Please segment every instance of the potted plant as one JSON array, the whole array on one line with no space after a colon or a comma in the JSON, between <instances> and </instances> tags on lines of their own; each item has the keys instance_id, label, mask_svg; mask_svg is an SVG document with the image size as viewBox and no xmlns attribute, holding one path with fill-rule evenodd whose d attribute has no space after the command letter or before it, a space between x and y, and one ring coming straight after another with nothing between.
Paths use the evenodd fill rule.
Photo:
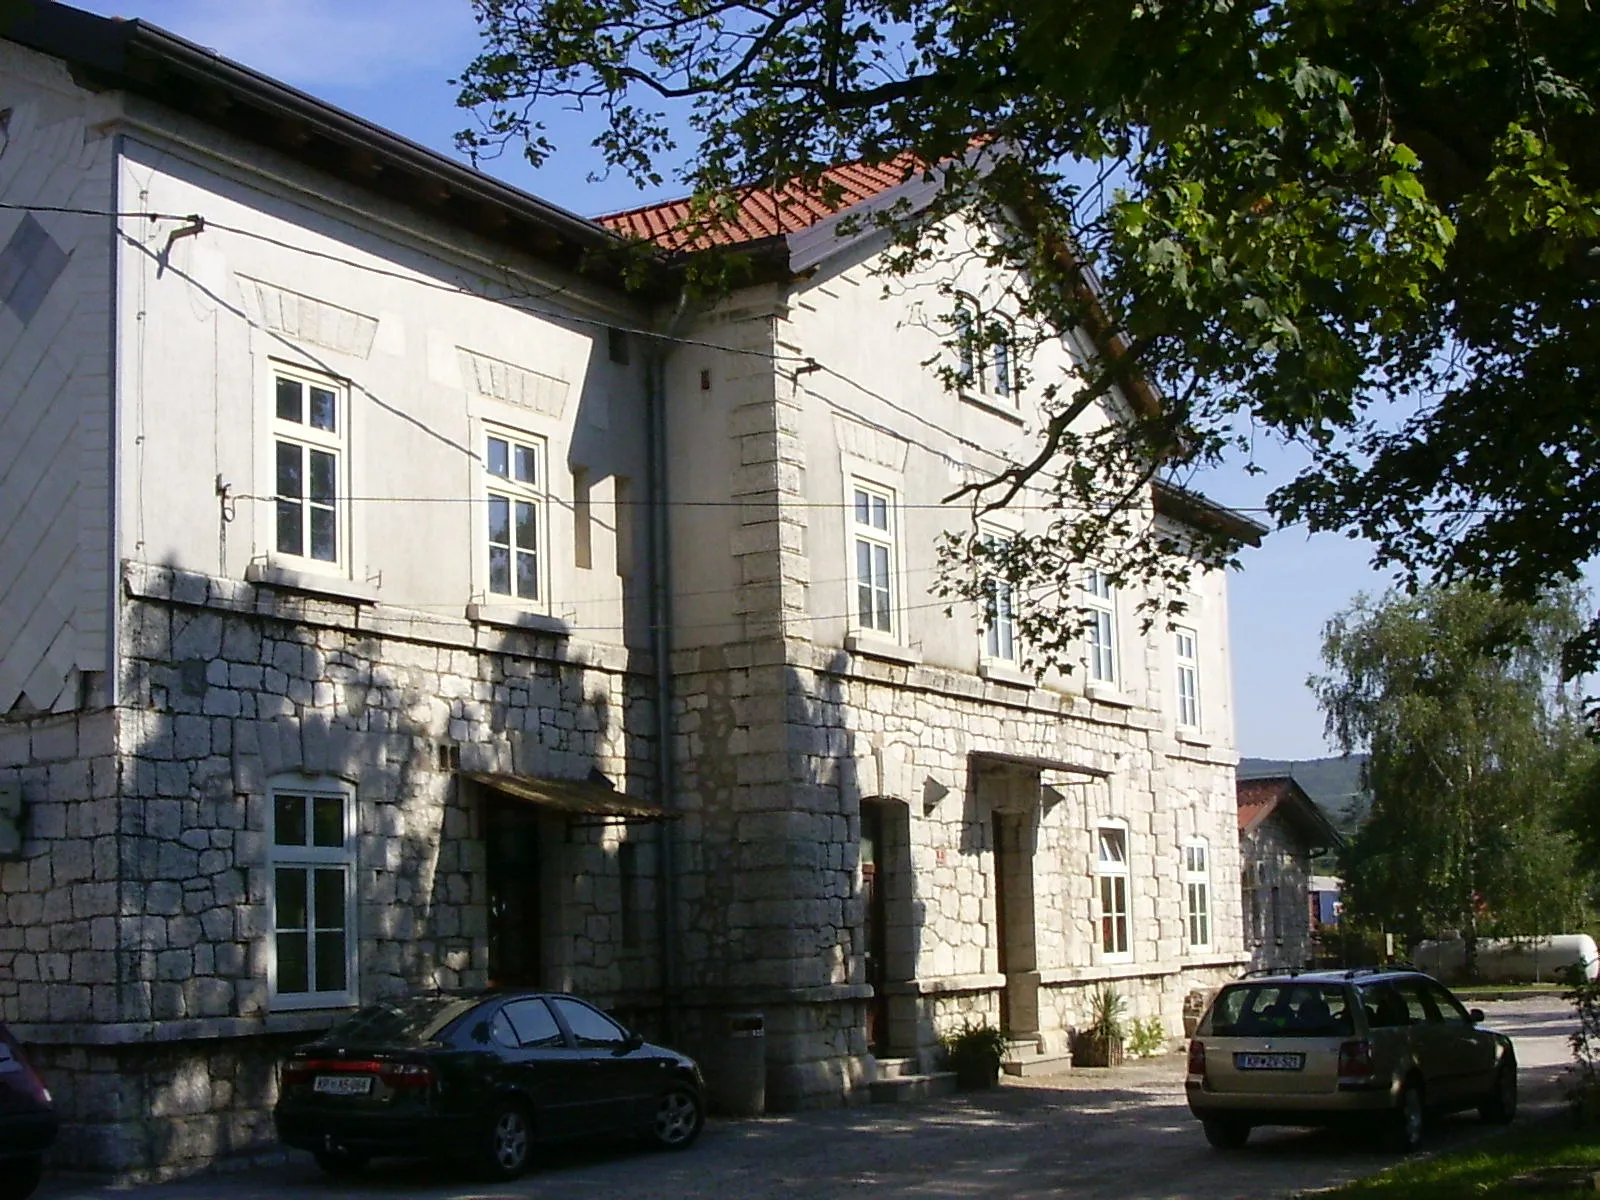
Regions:
<instances>
[{"instance_id":1,"label":"potted plant","mask_svg":"<svg viewBox=\"0 0 1600 1200\"><path fill-rule=\"evenodd\" d=\"M956 1074L957 1086L963 1089L993 1088L997 1083L1002 1059L1008 1044L1003 1032L984 1021L973 1022L969 1017L958 1031L947 1034L941 1039L950 1066Z\"/></svg>"},{"instance_id":2,"label":"potted plant","mask_svg":"<svg viewBox=\"0 0 1600 1200\"><path fill-rule=\"evenodd\" d=\"M1107 1067L1120 1066L1123 1060L1125 1031L1123 1021L1127 1003L1114 988L1106 984L1098 989L1091 999L1089 1024L1079 1033L1073 1061L1078 1065L1089 1067Z\"/></svg>"}]
</instances>

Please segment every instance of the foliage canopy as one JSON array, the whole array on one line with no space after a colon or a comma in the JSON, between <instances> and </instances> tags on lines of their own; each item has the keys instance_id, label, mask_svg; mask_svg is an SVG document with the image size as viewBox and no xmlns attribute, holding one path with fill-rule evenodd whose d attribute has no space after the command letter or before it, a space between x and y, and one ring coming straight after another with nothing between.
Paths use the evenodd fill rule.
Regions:
<instances>
[{"instance_id":1,"label":"foliage canopy","mask_svg":"<svg viewBox=\"0 0 1600 1200\"><path fill-rule=\"evenodd\" d=\"M1258 432L1309 446L1312 465L1268 500L1278 519L1367 536L1411 584L1435 577L1492 580L1525 600L1576 572L1600 547L1600 327L1600 128L1593 102L1600 83L1600 18L1585 0L515 0L475 0L484 50L463 74L461 100L481 121L462 141L477 153L519 142L536 162L552 152L538 115L553 102L597 106L607 120L597 143L608 163L652 184L689 130L689 181L714 220L735 186L817 178L825 165L855 159L939 164L947 185L931 216L958 210L1005 218L973 252L1019 270L1016 306L1038 338L1086 328L1103 352L1070 387L1049 380L1042 391L1054 412L1037 455L979 489L980 504L1004 503L1025 484L1052 493L1062 514L1048 537L1020 546L1006 573L1070 598L1069 574L1085 556L1115 559L1123 579L1163 570L1147 524L1120 518L1107 503L1106 479L1138 485L1159 469L1174 477L1250 448ZM1090 399L1137 372L1159 388L1161 407L1094 437L1073 425ZM902 268L928 252L932 222L901 212ZM1600 624L1572 646L1594 658ZM1229 545L1197 547L1206 561L1226 561Z\"/></svg>"},{"instance_id":2,"label":"foliage canopy","mask_svg":"<svg viewBox=\"0 0 1600 1200\"><path fill-rule=\"evenodd\" d=\"M1566 827L1569 798L1596 757L1569 696L1556 679L1560 647L1580 624L1572 597L1563 595L1525 603L1458 585L1375 602L1363 596L1326 625L1323 652L1328 673L1310 681L1326 714L1328 732L1347 750L1369 750L1364 780L1372 799L1371 814L1340 856L1346 911L1416 939L1458 929L1467 940L1470 960L1478 934L1518 935L1563 932L1581 918L1594 878Z\"/></svg>"}]
</instances>

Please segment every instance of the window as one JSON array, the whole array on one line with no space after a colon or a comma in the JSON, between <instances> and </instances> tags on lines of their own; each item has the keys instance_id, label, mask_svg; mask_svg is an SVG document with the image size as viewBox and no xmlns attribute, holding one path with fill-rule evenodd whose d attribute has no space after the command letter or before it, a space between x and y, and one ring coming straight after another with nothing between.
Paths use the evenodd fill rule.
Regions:
<instances>
[{"instance_id":1,"label":"window","mask_svg":"<svg viewBox=\"0 0 1600 1200\"><path fill-rule=\"evenodd\" d=\"M1015 619L1015 590L1013 584L995 573L986 582L985 641L984 653L988 658L1014 662L1019 658ZM998 553L1004 546L1001 534L984 534L984 545L992 552Z\"/></svg>"},{"instance_id":2,"label":"window","mask_svg":"<svg viewBox=\"0 0 1600 1200\"><path fill-rule=\"evenodd\" d=\"M1100 937L1101 953L1106 956L1123 956L1130 953L1129 926L1129 876L1126 829L1101 826L1097 831L1096 873L1098 878Z\"/></svg>"},{"instance_id":3,"label":"window","mask_svg":"<svg viewBox=\"0 0 1600 1200\"><path fill-rule=\"evenodd\" d=\"M545 587L542 560L544 502L542 460L543 446L533 439L491 431L486 437L488 590L491 594L531 602L543 601Z\"/></svg>"},{"instance_id":4,"label":"window","mask_svg":"<svg viewBox=\"0 0 1600 1200\"><path fill-rule=\"evenodd\" d=\"M1202 948L1210 945L1209 884L1209 858L1207 845L1201 841L1184 846L1184 875L1187 937L1189 948Z\"/></svg>"},{"instance_id":5,"label":"window","mask_svg":"<svg viewBox=\"0 0 1600 1200\"><path fill-rule=\"evenodd\" d=\"M1175 630L1175 644L1177 675L1177 721L1180 726L1195 727L1200 723L1198 680L1198 661L1196 635L1192 630L1180 629Z\"/></svg>"},{"instance_id":6,"label":"window","mask_svg":"<svg viewBox=\"0 0 1600 1200\"><path fill-rule=\"evenodd\" d=\"M955 318L958 362L958 379L965 389L977 386L977 366L980 360L977 334L978 326L978 309L975 301L963 294L956 298Z\"/></svg>"},{"instance_id":7,"label":"window","mask_svg":"<svg viewBox=\"0 0 1600 1200\"><path fill-rule=\"evenodd\" d=\"M1244 912L1246 944L1253 947L1262 943L1264 925L1259 880L1259 868L1257 864L1247 862L1241 872L1242 898L1242 908Z\"/></svg>"},{"instance_id":8,"label":"window","mask_svg":"<svg viewBox=\"0 0 1600 1200\"><path fill-rule=\"evenodd\" d=\"M893 497L890 493L859 482L853 488L853 532L855 563L856 619L860 628L892 635L896 632L894 617L894 579L896 552Z\"/></svg>"},{"instance_id":9,"label":"window","mask_svg":"<svg viewBox=\"0 0 1600 1200\"><path fill-rule=\"evenodd\" d=\"M275 524L274 543L277 554L335 566L345 563L345 498L344 467L346 447L347 405L344 390L330 379L289 373L281 368L274 372L275 396L273 435L275 494Z\"/></svg>"},{"instance_id":10,"label":"window","mask_svg":"<svg viewBox=\"0 0 1600 1200\"><path fill-rule=\"evenodd\" d=\"M1096 682L1114 685L1118 678L1117 633L1115 593L1105 572L1098 570L1090 570L1084 588L1087 610L1087 639L1089 678Z\"/></svg>"},{"instance_id":11,"label":"window","mask_svg":"<svg viewBox=\"0 0 1600 1200\"><path fill-rule=\"evenodd\" d=\"M963 392L1014 402L1019 390L1015 361L1015 325L1009 318L995 313L984 313L971 295L957 294L954 318L957 365L956 375Z\"/></svg>"},{"instance_id":12,"label":"window","mask_svg":"<svg viewBox=\"0 0 1600 1200\"><path fill-rule=\"evenodd\" d=\"M556 1008L579 1047L599 1047L614 1046L627 1041L627 1033L611 1019L590 1006L579 1001L563 997L552 997L550 1003Z\"/></svg>"},{"instance_id":13,"label":"window","mask_svg":"<svg viewBox=\"0 0 1600 1200\"><path fill-rule=\"evenodd\" d=\"M270 970L270 987L276 1008L347 1006L355 1002L354 876L355 872L352 802L348 790L337 784L330 786L286 787L272 791L271 863L272 960Z\"/></svg>"},{"instance_id":14,"label":"window","mask_svg":"<svg viewBox=\"0 0 1600 1200\"><path fill-rule=\"evenodd\" d=\"M532 1047L555 1048L565 1047L567 1040L543 999L531 998L507 1003L496 1016L492 1029L497 1039L513 1047ZM509 1039L502 1029L510 1033Z\"/></svg>"}]
</instances>

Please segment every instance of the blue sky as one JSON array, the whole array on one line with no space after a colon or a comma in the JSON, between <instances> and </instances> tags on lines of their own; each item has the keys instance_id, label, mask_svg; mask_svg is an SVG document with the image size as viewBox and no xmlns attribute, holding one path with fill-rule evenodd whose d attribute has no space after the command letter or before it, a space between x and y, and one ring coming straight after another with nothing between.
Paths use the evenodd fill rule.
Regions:
<instances>
[{"instance_id":1,"label":"blue sky","mask_svg":"<svg viewBox=\"0 0 1600 1200\"><path fill-rule=\"evenodd\" d=\"M106 15L145 19L444 153L453 153L452 136L471 119L456 108L449 80L473 57L477 38L470 5L461 0L96 0L77 0L78 6ZM1304 681L1317 667L1322 624L1360 591L1381 592L1387 581L1369 568L1371 546L1330 535L1311 537L1293 529L1274 532L1260 550L1246 550L1229 588L1238 743L1242 755L1303 759L1331 753L1323 738L1323 722ZM481 165L487 170L554 203L588 216L655 200L620 178L590 180L603 164L587 143L593 121L582 114L558 111L545 118L560 152L538 172L514 154ZM1266 494L1296 468L1293 454L1269 449L1258 455L1268 474L1253 477L1240 470L1216 472L1198 482L1215 499L1244 509L1259 509Z\"/></svg>"}]
</instances>

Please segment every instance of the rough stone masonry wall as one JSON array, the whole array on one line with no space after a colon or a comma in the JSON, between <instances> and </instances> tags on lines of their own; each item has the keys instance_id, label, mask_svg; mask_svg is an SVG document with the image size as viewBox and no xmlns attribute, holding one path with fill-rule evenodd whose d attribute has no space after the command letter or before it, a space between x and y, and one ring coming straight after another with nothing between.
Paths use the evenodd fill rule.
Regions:
<instances>
[{"instance_id":1,"label":"rough stone masonry wall","mask_svg":"<svg viewBox=\"0 0 1600 1200\"><path fill-rule=\"evenodd\" d=\"M471 806L440 761L440 746L458 747L461 767L580 779L596 766L623 788L650 770L650 707L644 683L595 651L538 636L284 595L239 582L134 565L126 568L119 711L80 719L71 734L38 722L28 727L26 763L10 767L30 798L25 860L0 867L5 893L0 945L12 982L0 984L0 1014L34 1045L96 1046L87 1059L51 1050L45 1063L70 1119L60 1153L75 1164L124 1171L239 1150L274 1098L257 1061L278 1051L272 1035L326 1026L335 1014L268 1012L268 788L275 777L337 776L354 784L357 816L357 930L360 997L365 1001L419 986L470 986L485 983L487 899L483 848ZM613 835L586 835L560 847L565 880L560 947L570 985L606 1002L639 979L654 980L653 938L623 947ZM104 1103L103 1080L157 1052L175 1083L130 1107ZM10 762L23 756L19 731L6 728L0 746ZM179 1119L213 1131L181 1133Z\"/></svg>"},{"instance_id":2,"label":"rough stone masonry wall","mask_svg":"<svg viewBox=\"0 0 1600 1200\"><path fill-rule=\"evenodd\" d=\"M968 1015L995 1018L1000 990L990 801L979 795L972 755L987 752L1078 763L1106 773L1104 779L1047 772L1034 857L1035 933L1043 986L1041 1018L1060 1035L1082 1021L1092 980L1117 979L1140 1016L1160 1015L1169 1028L1180 1029L1183 994L1234 969L1240 958L1238 899L1213 886L1214 953L1184 956L1179 847L1183 838L1203 834L1213 846L1215 880L1236 872L1231 769L1224 761L1174 766L1158 715L930 668L887 662L792 641L702 651L677 682L678 760L684 810L682 949L685 983L706 991L724 979L726 1001L767 1010L768 1105L791 1108L846 1101L869 1070L864 1035L865 987L859 888L860 804L864 797L888 798L906 826L908 893L891 906L889 957L904 964L890 1016L894 1049L932 1060L939 1035ZM1094 965L1090 828L1098 817L1126 819L1133 837L1135 961L1102 967Z\"/></svg>"},{"instance_id":3,"label":"rough stone masonry wall","mask_svg":"<svg viewBox=\"0 0 1600 1200\"><path fill-rule=\"evenodd\" d=\"M1248 867L1253 867L1260 926L1253 929L1250 912L1245 914L1246 935L1250 942L1251 969L1302 967L1309 963L1312 949L1309 908L1310 860L1302 841L1280 813L1273 813L1247 833L1241 834L1241 852ZM1277 902L1277 937L1274 933L1274 888Z\"/></svg>"}]
</instances>

